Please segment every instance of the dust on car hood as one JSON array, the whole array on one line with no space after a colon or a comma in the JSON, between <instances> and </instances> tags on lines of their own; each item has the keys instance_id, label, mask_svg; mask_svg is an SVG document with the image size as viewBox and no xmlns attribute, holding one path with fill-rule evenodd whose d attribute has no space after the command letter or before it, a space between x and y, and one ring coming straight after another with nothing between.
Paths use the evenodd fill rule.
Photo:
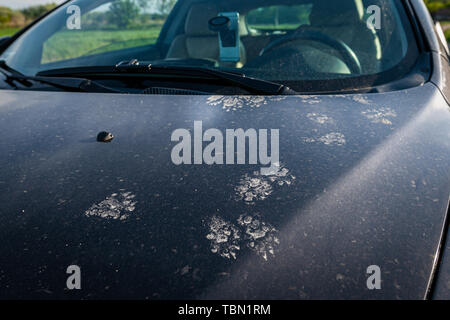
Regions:
<instances>
[{"instance_id":1,"label":"dust on car hood","mask_svg":"<svg viewBox=\"0 0 450 320\"><path fill-rule=\"evenodd\" d=\"M249 96L160 96L1 91L0 96L0 242L0 267L1 297L42 298L148 298L152 299L231 298L273 299L322 298L423 298L430 277L450 194L448 162L450 151L449 109L436 87L429 85L392 93L359 95L269 97ZM195 121L201 121L204 129L279 129L280 160L277 173L262 175L259 165L174 165L170 155L176 143L170 140L175 129L193 130ZM79 265L82 271L83 290L75 292L64 291L68 265ZM367 268L372 265L381 267L382 290L369 290ZM95 137L101 131L111 132L115 138L110 144L97 143Z\"/></svg>"}]
</instances>

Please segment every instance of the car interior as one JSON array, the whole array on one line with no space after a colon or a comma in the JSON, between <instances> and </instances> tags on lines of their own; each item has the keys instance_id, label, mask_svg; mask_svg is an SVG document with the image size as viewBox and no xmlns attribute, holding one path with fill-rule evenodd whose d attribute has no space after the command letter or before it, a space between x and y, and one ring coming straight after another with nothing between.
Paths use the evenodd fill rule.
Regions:
<instances>
[{"instance_id":1,"label":"car interior","mask_svg":"<svg viewBox=\"0 0 450 320\"><path fill-rule=\"evenodd\" d=\"M359 59L364 59L365 63L361 63L364 68L363 72L368 73L374 72L381 57L381 44L375 29L369 28L364 20L364 8L362 0L351 0L343 2L333 2L321 0L309 0L305 4L312 3L312 9L309 16L309 24L300 26L301 29L312 29L341 40L351 48ZM217 33L208 30L208 21L229 7L234 7L228 2L208 1L193 4L187 14L184 26L184 33L177 35L167 52L166 59L211 59L221 66ZM259 57L262 50L271 42L286 35L288 31L278 30L270 32L265 32L248 27L246 16L248 12L256 9L255 4L266 7L281 3L285 6L298 5L300 1L260 1L240 5L239 20L239 28L241 59L237 61L236 66L245 66L249 62ZM303 56L307 60L315 60L308 63L320 68L321 64L317 64L317 51L315 55ZM328 64L322 64L322 70L340 70ZM331 59L336 63L340 62L335 59ZM331 57L324 57L325 61ZM317 43L313 46L317 47Z\"/></svg>"}]
</instances>

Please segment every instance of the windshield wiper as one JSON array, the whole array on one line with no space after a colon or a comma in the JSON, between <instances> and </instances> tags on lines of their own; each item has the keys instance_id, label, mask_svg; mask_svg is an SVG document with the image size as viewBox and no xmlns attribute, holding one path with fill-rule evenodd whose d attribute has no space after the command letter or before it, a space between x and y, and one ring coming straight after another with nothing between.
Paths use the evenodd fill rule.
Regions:
<instances>
[{"instance_id":1,"label":"windshield wiper","mask_svg":"<svg viewBox=\"0 0 450 320\"><path fill-rule=\"evenodd\" d=\"M244 74L240 73L223 71L215 69L200 67L179 66L168 64L159 64L141 63L136 59L129 61L123 61L116 65L115 67L117 71L129 73L140 72L155 74L191 75L205 75L229 82L231 84L236 85L253 93L271 95L283 95L296 94L296 92L282 84L260 79L248 77Z\"/></svg>"},{"instance_id":2,"label":"windshield wiper","mask_svg":"<svg viewBox=\"0 0 450 320\"><path fill-rule=\"evenodd\" d=\"M52 86L66 91L102 93L121 93L120 91L104 86L88 79L68 77L69 78L58 78L58 79L40 76L27 76L8 66L4 60L0 60L0 71L6 78L6 82L13 87L17 89L17 86L13 83L15 81L28 88L33 87L33 81Z\"/></svg>"},{"instance_id":3,"label":"windshield wiper","mask_svg":"<svg viewBox=\"0 0 450 320\"><path fill-rule=\"evenodd\" d=\"M171 64L158 64L142 63L135 59L134 60L121 62L114 66L84 67L68 68L51 70L39 72L38 76L48 76L46 77L57 76L82 75L87 77L89 75L114 77L123 74L130 76L138 74L141 75L160 75L178 77L186 77L190 78L195 77L221 80L230 84L241 88L254 94L273 95L295 95L297 93L285 85L265 80L249 77L244 74L240 73L224 71L203 67L178 66Z\"/></svg>"}]
</instances>

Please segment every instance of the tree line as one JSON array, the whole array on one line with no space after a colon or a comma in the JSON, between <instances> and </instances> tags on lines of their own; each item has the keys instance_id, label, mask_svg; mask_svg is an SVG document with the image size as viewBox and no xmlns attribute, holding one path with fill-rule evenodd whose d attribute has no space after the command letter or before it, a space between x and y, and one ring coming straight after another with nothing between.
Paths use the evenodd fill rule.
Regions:
<instances>
[{"instance_id":1,"label":"tree line","mask_svg":"<svg viewBox=\"0 0 450 320\"><path fill-rule=\"evenodd\" d=\"M94 14L95 18L88 15L87 20L93 24L97 20L98 24L102 22L111 26L124 27L134 24L143 24L150 19L165 19L177 1L178 0L117 0L111 2L110 6L108 11L103 13L98 12ZM54 3L49 4L32 6L21 10L14 10L8 7L0 6L0 28L11 27L22 27L54 8L58 5ZM146 13L150 6L152 13Z\"/></svg>"},{"instance_id":2,"label":"tree line","mask_svg":"<svg viewBox=\"0 0 450 320\"><path fill-rule=\"evenodd\" d=\"M145 0L118 0L111 3L108 15L103 17L106 23L113 21L116 26L121 27L128 26L133 23L139 23L139 15L142 19L142 14L148 7L151 3L156 7L156 11L151 14L151 19L163 18L167 16L177 0L154 0L154 2ZM50 4L33 6L20 10L14 10L7 7L0 6L0 28L11 27L22 27L34 20L48 11L56 7L55 2ZM448 10L450 11L450 0L424 0L430 11L434 14ZM150 14L145 14L147 19ZM97 16L96 18L102 18Z\"/></svg>"},{"instance_id":3,"label":"tree line","mask_svg":"<svg viewBox=\"0 0 450 320\"><path fill-rule=\"evenodd\" d=\"M424 0L425 3L430 11L430 12L434 13L440 10L450 8L450 0Z\"/></svg>"},{"instance_id":4,"label":"tree line","mask_svg":"<svg viewBox=\"0 0 450 320\"><path fill-rule=\"evenodd\" d=\"M7 7L0 6L0 27L22 27L44 14L46 12L58 6L54 3L49 3L51 4L33 6L20 10L14 10Z\"/></svg>"}]
</instances>

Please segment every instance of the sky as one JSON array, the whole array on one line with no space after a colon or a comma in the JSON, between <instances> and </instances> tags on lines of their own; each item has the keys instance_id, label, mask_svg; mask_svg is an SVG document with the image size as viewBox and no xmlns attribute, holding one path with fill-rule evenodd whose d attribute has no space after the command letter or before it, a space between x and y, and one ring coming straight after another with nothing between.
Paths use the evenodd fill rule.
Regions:
<instances>
[{"instance_id":1,"label":"sky","mask_svg":"<svg viewBox=\"0 0 450 320\"><path fill-rule=\"evenodd\" d=\"M18 9L23 8L34 5L45 4L54 2L55 3L61 3L65 1L63 0L0 0L0 6L4 6L9 7L14 9Z\"/></svg>"}]
</instances>

